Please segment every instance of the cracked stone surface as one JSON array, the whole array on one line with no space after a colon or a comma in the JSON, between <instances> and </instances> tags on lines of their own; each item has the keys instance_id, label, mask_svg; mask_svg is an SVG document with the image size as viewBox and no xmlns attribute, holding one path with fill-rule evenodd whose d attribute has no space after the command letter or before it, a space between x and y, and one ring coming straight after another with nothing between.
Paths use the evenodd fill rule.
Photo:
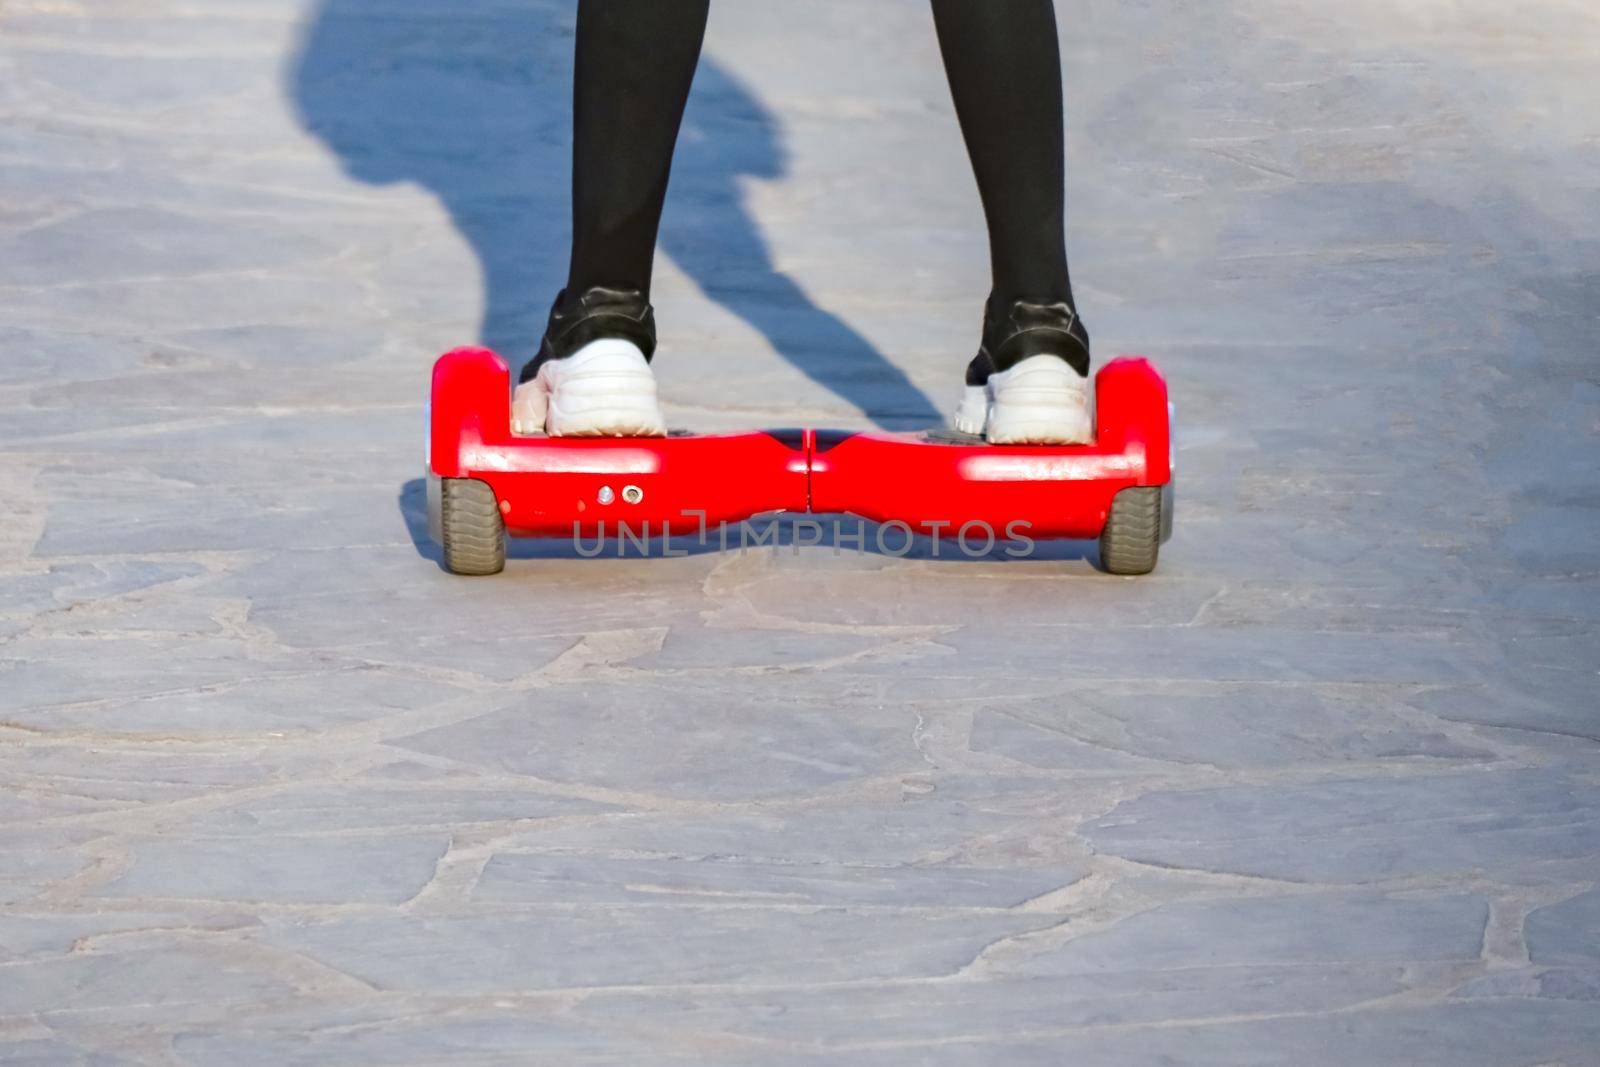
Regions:
<instances>
[{"instance_id":1,"label":"cracked stone surface","mask_svg":"<svg viewBox=\"0 0 1600 1067\"><path fill-rule=\"evenodd\" d=\"M1061 5L1069 116L1069 220L1074 279L1100 354L1143 351L1166 370L1179 411L1179 531L1149 580L1098 574L1091 545L974 562L922 542L905 558L814 548L580 560L548 544L520 543L499 579L451 579L424 538L420 455L427 370L440 350L477 339L526 359L565 267L570 0L0 0L0 1063L105 1065L488 1063L749 1065L1600 1065L1600 392L1594 339L1600 288L1600 120L1590 102L1600 16L1584 3L1390 0ZM657 274L661 391L675 425L922 425L954 403L988 283L983 223L922 0L717 3L673 179Z\"/></svg>"}]
</instances>

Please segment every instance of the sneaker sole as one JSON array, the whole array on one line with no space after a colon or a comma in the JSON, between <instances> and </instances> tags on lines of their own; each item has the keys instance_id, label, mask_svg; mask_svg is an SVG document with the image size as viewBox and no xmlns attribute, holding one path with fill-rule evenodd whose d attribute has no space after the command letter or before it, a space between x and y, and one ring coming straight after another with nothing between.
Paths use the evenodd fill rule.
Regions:
<instances>
[{"instance_id":1,"label":"sneaker sole","mask_svg":"<svg viewBox=\"0 0 1600 1067\"><path fill-rule=\"evenodd\" d=\"M1093 441L1093 429L1087 419L1064 419L1058 409L1043 408L1031 410L1011 411L1002 416L991 414L985 439L994 444L1011 444L1068 445L1087 444Z\"/></svg>"},{"instance_id":2,"label":"sneaker sole","mask_svg":"<svg viewBox=\"0 0 1600 1067\"><path fill-rule=\"evenodd\" d=\"M639 405L612 404L601 408L574 413L565 413L552 402L546 422L546 432L551 437L615 436L620 437L651 437L664 436L666 432L664 417L656 405Z\"/></svg>"},{"instance_id":3,"label":"sneaker sole","mask_svg":"<svg viewBox=\"0 0 1600 1067\"><path fill-rule=\"evenodd\" d=\"M562 380L559 391L549 394L546 430L552 436L660 436L665 434L665 421L658 404L655 380L648 372L641 374L605 370L590 374L578 374Z\"/></svg>"},{"instance_id":4,"label":"sneaker sole","mask_svg":"<svg viewBox=\"0 0 1600 1067\"><path fill-rule=\"evenodd\" d=\"M983 436L987 424L989 403L987 389L981 385L964 386L963 396L953 419L953 427L957 432L978 436Z\"/></svg>"},{"instance_id":5,"label":"sneaker sole","mask_svg":"<svg viewBox=\"0 0 1600 1067\"><path fill-rule=\"evenodd\" d=\"M991 443L1065 445L1091 443L1094 438L1093 418L1090 413L1087 384L1071 367L1053 356L1035 356L991 378L986 437Z\"/></svg>"},{"instance_id":6,"label":"sneaker sole","mask_svg":"<svg viewBox=\"0 0 1600 1067\"><path fill-rule=\"evenodd\" d=\"M513 432L524 434L541 431L553 437L638 437L665 436L666 430L654 376L633 347L623 344L608 352L611 342L601 340L576 355L562 368L558 379L551 372L553 365L542 368L534 381L518 388L513 400Z\"/></svg>"}]
</instances>

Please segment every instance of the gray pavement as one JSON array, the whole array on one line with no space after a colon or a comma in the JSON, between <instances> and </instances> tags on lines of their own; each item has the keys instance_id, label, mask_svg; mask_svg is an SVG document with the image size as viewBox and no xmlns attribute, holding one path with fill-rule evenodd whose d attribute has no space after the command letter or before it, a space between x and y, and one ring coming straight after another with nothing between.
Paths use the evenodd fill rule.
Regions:
<instances>
[{"instance_id":1,"label":"gray pavement","mask_svg":"<svg viewBox=\"0 0 1600 1067\"><path fill-rule=\"evenodd\" d=\"M1144 351L1168 372L1181 418L1179 532L1150 580L1107 578L1081 546L1025 561L782 550L584 561L525 544L498 580L451 579L421 537L421 407L433 355L479 337L524 358L564 267L569 3L528 0L0 0L0 1059L8 1063L1341 1064L1600 1064L1600 379L1600 124L1593 93L1600 15L1579 1L1065 3L1073 273L1099 352ZM660 377L673 422L691 426L920 424L953 404L987 280L981 218L921 2L719 2L675 180L659 265Z\"/></svg>"}]
</instances>

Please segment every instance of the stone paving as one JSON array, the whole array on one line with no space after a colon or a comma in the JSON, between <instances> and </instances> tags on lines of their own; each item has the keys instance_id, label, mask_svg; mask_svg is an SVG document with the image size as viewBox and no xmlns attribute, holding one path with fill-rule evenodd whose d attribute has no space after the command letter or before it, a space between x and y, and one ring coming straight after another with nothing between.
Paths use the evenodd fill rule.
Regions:
<instances>
[{"instance_id":1,"label":"stone paving","mask_svg":"<svg viewBox=\"0 0 1600 1067\"><path fill-rule=\"evenodd\" d=\"M1025 561L806 549L580 561L533 543L492 581L447 577L421 532L422 403L432 356L480 337L523 359L564 267L570 4L535 0L0 0L0 1061L56 1064L1302 1064L1600 1064L1600 382L1600 121L1592 102L1600 16L1580 0L1061 3L1068 73L1071 249L1079 293L1100 354L1142 350L1168 372L1181 419L1178 533L1152 579L1108 578L1083 545ZM954 402L987 279L980 214L921 2L719 2L669 202L659 274L660 378L673 422L690 426L925 424Z\"/></svg>"}]
</instances>

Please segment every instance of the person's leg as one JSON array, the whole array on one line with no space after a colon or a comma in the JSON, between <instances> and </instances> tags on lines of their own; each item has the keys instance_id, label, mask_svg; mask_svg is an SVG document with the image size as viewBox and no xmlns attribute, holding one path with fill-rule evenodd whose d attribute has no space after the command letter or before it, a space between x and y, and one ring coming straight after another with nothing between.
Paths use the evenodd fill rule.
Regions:
<instances>
[{"instance_id":1,"label":"person's leg","mask_svg":"<svg viewBox=\"0 0 1600 1067\"><path fill-rule=\"evenodd\" d=\"M653 259L674 149L705 32L710 0L579 0L575 52L571 259L567 284L555 302L538 356L524 368L512 418L519 433L546 429L553 434L658 434L665 431L648 362L655 349L655 327L649 297Z\"/></svg>"},{"instance_id":2,"label":"person's leg","mask_svg":"<svg viewBox=\"0 0 1600 1067\"><path fill-rule=\"evenodd\" d=\"M1086 441L1091 433L1083 379L1089 367L1088 337L1073 303L1064 238L1064 146L1060 58L1052 0L931 0L935 23L955 106L979 188L989 230L992 288L985 310L982 349L967 370L968 395L957 418L958 428L977 433L986 416L991 441Z\"/></svg>"},{"instance_id":3,"label":"person's leg","mask_svg":"<svg viewBox=\"0 0 1600 1067\"><path fill-rule=\"evenodd\" d=\"M637 291L648 298L656 240L674 149L704 37L710 0L580 0L577 20L572 187L573 239L568 289L580 292L596 286Z\"/></svg>"}]
</instances>

